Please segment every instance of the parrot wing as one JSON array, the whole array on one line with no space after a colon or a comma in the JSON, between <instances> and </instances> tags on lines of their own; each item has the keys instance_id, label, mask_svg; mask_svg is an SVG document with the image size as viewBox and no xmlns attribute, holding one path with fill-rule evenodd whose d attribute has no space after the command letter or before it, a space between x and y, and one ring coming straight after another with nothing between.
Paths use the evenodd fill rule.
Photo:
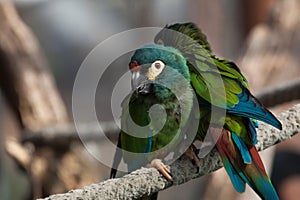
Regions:
<instances>
[{"instance_id":1,"label":"parrot wing","mask_svg":"<svg viewBox=\"0 0 300 200\"><path fill-rule=\"evenodd\" d=\"M227 112L263 121L281 130L281 123L277 120L273 114L263 107L261 103L250 93L248 83L246 79L242 74L237 66L232 62L223 59L217 58L213 55L209 44L205 35L194 23L184 23L182 24L176 24L168 26L156 35L155 42L161 41L166 46L173 46L181 51L181 52L187 60L191 76L191 83L202 104L211 105L228 110ZM171 33L167 30L174 30ZM181 33L182 35L179 34L175 32Z\"/></svg>"}]
</instances>

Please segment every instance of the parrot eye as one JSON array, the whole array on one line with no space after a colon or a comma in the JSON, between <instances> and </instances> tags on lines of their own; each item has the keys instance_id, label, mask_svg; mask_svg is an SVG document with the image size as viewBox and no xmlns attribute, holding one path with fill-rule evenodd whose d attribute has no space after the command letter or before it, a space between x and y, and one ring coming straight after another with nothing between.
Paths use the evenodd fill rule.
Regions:
<instances>
[{"instance_id":1,"label":"parrot eye","mask_svg":"<svg viewBox=\"0 0 300 200\"><path fill-rule=\"evenodd\" d=\"M162 61L158 60L154 62L151 65L151 66L148 71L147 75L150 81L151 80L155 80L156 77L161 73L165 66L165 65Z\"/></svg>"},{"instance_id":2,"label":"parrot eye","mask_svg":"<svg viewBox=\"0 0 300 200\"><path fill-rule=\"evenodd\" d=\"M160 69L161 67L161 63L157 62L154 64L154 65L156 69Z\"/></svg>"}]
</instances>

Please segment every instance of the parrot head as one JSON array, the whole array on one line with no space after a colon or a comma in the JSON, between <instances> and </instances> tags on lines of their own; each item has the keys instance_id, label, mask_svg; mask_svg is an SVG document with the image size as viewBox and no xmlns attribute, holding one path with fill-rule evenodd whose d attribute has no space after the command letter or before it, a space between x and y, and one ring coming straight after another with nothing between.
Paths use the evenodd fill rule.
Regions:
<instances>
[{"instance_id":1,"label":"parrot head","mask_svg":"<svg viewBox=\"0 0 300 200\"><path fill-rule=\"evenodd\" d=\"M174 93L174 90L178 92L182 89L187 88L187 85L190 81L190 76L189 71L186 60L181 54L180 52L172 47L166 47L161 45L153 44L148 44L136 50L130 61L129 66L132 74L131 78L132 88L137 94L146 95L150 94L155 95L159 98L167 98L172 95L172 90Z\"/></svg>"}]
</instances>

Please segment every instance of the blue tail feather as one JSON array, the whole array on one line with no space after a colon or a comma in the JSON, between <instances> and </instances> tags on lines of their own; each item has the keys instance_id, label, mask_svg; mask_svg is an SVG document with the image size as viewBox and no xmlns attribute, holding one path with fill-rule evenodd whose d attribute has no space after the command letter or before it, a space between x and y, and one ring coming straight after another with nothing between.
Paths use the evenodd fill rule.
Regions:
<instances>
[{"instance_id":1,"label":"blue tail feather","mask_svg":"<svg viewBox=\"0 0 300 200\"><path fill-rule=\"evenodd\" d=\"M233 131L232 134L232 138L239 150L243 159L244 163L247 163L248 164L252 162L251 156L246 145L242 139L237 136Z\"/></svg>"},{"instance_id":2,"label":"blue tail feather","mask_svg":"<svg viewBox=\"0 0 300 200\"><path fill-rule=\"evenodd\" d=\"M245 183L241 178L240 176L236 171L232 165L227 157L224 157L223 159L223 163L226 170L234 187L237 191L241 193L245 191Z\"/></svg>"},{"instance_id":3,"label":"blue tail feather","mask_svg":"<svg viewBox=\"0 0 300 200\"><path fill-rule=\"evenodd\" d=\"M239 192L244 192L246 183L254 190L257 192L262 199L270 199L279 200L278 196L268 176L266 173L262 162L257 151L254 146L245 144L243 140L239 138L236 134L232 132L228 132L228 134L223 134L216 144L218 150L220 154L225 168L228 174L235 189Z\"/></svg>"}]
</instances>

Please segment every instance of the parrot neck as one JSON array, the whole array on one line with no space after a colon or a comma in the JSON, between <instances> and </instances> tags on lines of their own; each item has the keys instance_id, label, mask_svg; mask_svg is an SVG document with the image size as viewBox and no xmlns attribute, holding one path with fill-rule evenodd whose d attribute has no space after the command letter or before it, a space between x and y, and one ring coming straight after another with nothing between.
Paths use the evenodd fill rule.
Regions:
<instances>
[{"instance_id":1,"label":"parrot neck","mask_svg":"<svg viewBox=\"0 0 300 200\"><path fill-rule=\"evenodd\" d=\"M182 123L184 123L187 121L193 106L194 100L195 102L196 97L191 86L189 82L181 82L181 84L178 84L178 82L173 81L172 84L168 85L168 88L160 85L156 85L154 88L156 97L164 104L174 103L177 104L180 109Z\"/></svg>"}]
</instances>

